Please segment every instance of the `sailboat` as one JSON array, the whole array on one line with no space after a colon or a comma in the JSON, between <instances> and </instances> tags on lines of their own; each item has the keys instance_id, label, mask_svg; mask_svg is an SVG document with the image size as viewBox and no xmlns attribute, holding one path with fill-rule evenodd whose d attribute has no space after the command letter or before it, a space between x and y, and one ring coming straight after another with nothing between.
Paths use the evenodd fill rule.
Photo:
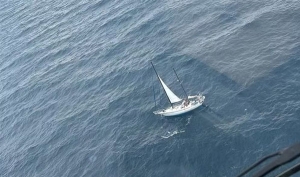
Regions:
<instances>
[{"instance_id":1,"label":"sailboat","mask_svg":"<svg viewBox=\"0 0 300 177\"><path fill-rule=\"evenodd\" d=\"M183 99L179 98L164 82L158 74L152 62L151 63L151 64L156 74L158 79L162 86L163 90L164 90L169 101L171 106L165 109L154 111L153 113L157 115L170 116L177 116L191 111L201 106L205 100L205 96L204 96L200 94L192 96L188 96L183 86L180 81L178 76L174 68L173 69L180 84L184 92L186 97Z\"/></svg>"}]
</instances>

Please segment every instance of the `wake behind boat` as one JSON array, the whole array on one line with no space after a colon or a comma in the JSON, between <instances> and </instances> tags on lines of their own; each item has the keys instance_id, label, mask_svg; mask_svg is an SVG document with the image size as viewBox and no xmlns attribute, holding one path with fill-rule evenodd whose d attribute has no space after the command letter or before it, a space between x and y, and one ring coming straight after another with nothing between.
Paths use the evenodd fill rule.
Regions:
<instances>
[{"instance_id":1,"label":"wake behind boat","mask_svg":"<svg viewBox=\"0 0 300 177\"><path fill-rule=\"evenodd\" d=\"M183 114L191 111L199 107L203 104L205 97L206 96L200 95L202 94L192 96L188 96L184 88L181 83L177 74L175 70L173 69L180 84L186 96L186 98L184 99L179 98L178 96L173 93L163 81L159 75L158 74L152 62L151 63L151 64L166 94L168 98L171 105L171 107L161 110L154 111L153 113L156 114L166 116L175 116Z\"/></svg>"}]
</instances>

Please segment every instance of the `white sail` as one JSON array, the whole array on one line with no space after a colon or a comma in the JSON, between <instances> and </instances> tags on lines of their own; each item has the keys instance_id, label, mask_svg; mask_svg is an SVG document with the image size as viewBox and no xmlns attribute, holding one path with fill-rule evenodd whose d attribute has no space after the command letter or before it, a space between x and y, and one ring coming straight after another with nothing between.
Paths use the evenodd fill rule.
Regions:
<instances>
[{"instance_id":1,"label":"white sail","mask_svg":"<svg viewBox=\"0 0 300 177\"><path fill-rule=\"evenodd\" d=\"M160 81L161 82L163 87L166 92L167 95L171 102L171 103L175 103L181 101L181 99L174 94L167 86L160 77L161 76L158 76Z\"/></svg>"}]
</instances>

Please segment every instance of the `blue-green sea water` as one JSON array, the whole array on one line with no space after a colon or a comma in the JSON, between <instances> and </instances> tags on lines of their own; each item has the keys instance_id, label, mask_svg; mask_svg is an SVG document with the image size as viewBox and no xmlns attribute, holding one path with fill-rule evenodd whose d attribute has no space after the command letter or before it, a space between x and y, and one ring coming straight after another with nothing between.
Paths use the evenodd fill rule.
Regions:
<instances>
[{"instance_id":1,"label":"blue-green sea water","mask_svg":"<svg viewBox=\"0 0 300 177\"><path fill-rule=\"evenodd\" d=\"M300 2L296 0L245 0L241 1L227 0L214 1L209 0L83 0L0 0L0 176L9 177L233 177L262 157L300 141ZM155 109L153 94L154 89L159 109L168 106L168 101L150 65L150 60L154 63L159 74L175 93L183 98L184 94L171 68L175 68L186 90L190 95L201 93L206 96L205 106L185 115L172 118L161 117L152 113Z\"/></svg>"}]
</instances>

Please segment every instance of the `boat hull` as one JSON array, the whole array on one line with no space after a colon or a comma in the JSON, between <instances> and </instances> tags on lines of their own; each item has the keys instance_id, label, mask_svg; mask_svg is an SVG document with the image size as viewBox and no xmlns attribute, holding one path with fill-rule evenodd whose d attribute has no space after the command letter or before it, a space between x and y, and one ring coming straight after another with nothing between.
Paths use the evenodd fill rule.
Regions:
<instances>
[{"instance_id":1,"label":"boat hull","mask_svg":"<svg viewBox=\"0 0 300 177\"><path fill-rule=\"evenodd\" d=\"M201 99L200 99L196 101L191 101L191 102L188 106L184 107L181 105L177 106L172 108L173 107L160 111L155 111L154 114L156 114L166 116L176 116L184 114L189 112L199 107L203 104L204 100L205 97L203 96L202 95Z\"/></svg>"}]
</instances>

